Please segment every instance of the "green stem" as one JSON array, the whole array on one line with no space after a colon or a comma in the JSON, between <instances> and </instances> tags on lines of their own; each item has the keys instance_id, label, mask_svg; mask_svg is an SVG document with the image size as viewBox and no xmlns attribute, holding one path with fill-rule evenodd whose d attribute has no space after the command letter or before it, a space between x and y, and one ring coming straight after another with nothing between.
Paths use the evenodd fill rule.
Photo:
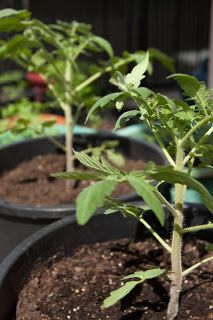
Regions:
<instances>
[{"instance_id":1,"label":"green stem","mask_svg":"<svg viewBox=\"0 0 213 320\"><path fill-rule=\"evenodd\" d=\"M50 136L48 136L48 139L51 141L58 147L63 151L66 152L66 147L61 143L54 138Z\"/></svg>"},{"instance_id":2,"label":"green stem","mask_svg":"<svg viewBox=\"0 0 213 320\"><path fill-rule=\"evenodd\" d=\"M86 39L83 43L78 46L77 50L73 56L72 59L74 62L82 52L85 47L87 46L91 39Z\"/></svg>"},{"instance_id":3,"label":"green stem","mask_svg":"<svg viewBox=\"0 0 213 320\"><path fill-rule=\"evenodd\" d=\"M171 272L172 276L172 280L170 292L170 298L167 313L167 319L172 320L176 318L178 312L179 304L179 299L182 286L182 259L181 255L182 243L182 236L181 232L183 225L183 202L184 196L185 186L180 184L175 184L175 204L176 212L174 220L174 226L172 240L171 264L172 268ZM175 169L179 171L183 170L182 162L183 156L183 151L181 147L180 141L178 141L177 144L176 160L176 164Z\"/></svg>"},{"instance_id":4,"label":"green stem","mask_svg":"<svg viewBox=\"0 0 213 320\"><path fill-rule=\"evenodd\" d=\"M169 163L173 166L175 166L175 162L174 161L170 155L166 147L160 137L156 131L151 125L148 119L146 119L146 122L151 130L155 138L160 146L162 151L163 151L164 154Z\"/></svg>"},{"instance_id":5,"label":"green stem","mask_svg":"<svg viewBox=\"0 0 213 320\"><path fill-rule=\"evenodd\" d=\"M213 223L208 223L210 224L200 225L195 226L184 228L182 230L182 234L191 232L195 232L201 230L209 229L213 228Z\"/></svg>"},{"instance_id":6,"label":"green stem","mask_svg":"<svg viewBox=\"0 0 213 320\"><path fill-rule=\"evenodd\" d=\"M135 59L132 57L128 57L127 59L123 59L116 63L112 66L109 66L98 72L94 74L86 80L80 84L76 87L75 92L79 92L80 91L102 76L104 74L110 72L114 69L116 69L124 65L129 63Z\"/></svg>"},{"instance_id":7,"label":"green stem","mask_svg":"<svg viewBox=\"0 0 213 320\"><path fill-rule=\"evenodd\" d=\"M206 258L190 267L187 269L183 271L182 275L183 277L186 276L194 270L204 264L212 260L213 260L213 256L209 256L211 257Z\"/></svg>"},{"instance_id":8,"label":"green stem","mask_svg":"<svg viewBox=\"0 0 213 320\"><path fill-rule=\"evenodd\" d=\"M63 111L64 109L65 116L66 132L65 139L66 157L66 170L67 172L71 172L74 171L74 167L73 154L72 152L73 148L73 130L72 113L70 105L66 104L63 104L62 107ZM70 180L66 180L67 186L67 188L71 188L72 184L72 181Z\"/></svg>"},{"instance_id":9,"label":"green stem","mask_svg":"<svg viewBox=\"0 0 213 320\"><path fill-rule=\"evenodd\" d=\"M193 127L189 130L189 131L183 138L180 143L181 147L184 147L185 144L188 140L193 134L196 131L205 124L213 119L213 117L212 116L208 116L206 117L199 122Z\"/></svg>"},{"instance_id":10,"label":"green stem","mask_svg":"<svg viewBox=\"0 0 213 320\"><path fill-rule=\"evenodd\" d=\"M37 42L40 47L43 51L45 58L50 64L51 65L52 65L55 70L55 75L62 84L63 85L65 84L65 80L64 79L61 75L61 71L60 70L56 64L54 59L52 55L50 53L45 47L42 42L43 41L37 40ZM48 78L47 81L49 82ZM43 73L42 75L44 76Z\"/></svg>"},{"instance_id":11,"label":"green stem","mask_svg":"<svg viewBox=\"0 0 213 320\"><path fill-rule=\"evenodd\" d=\"M183 164L186 165L186 164L190 159L196 150L198 150L198 149L207 139L212 133L213 131L213 125L202 137L198 142L196 145L188 154L185 158L184 157Z\"/></svg>"},{"instance_id":12,"label":"green stem","mask_svg":"<svg viewBox=\"0 0 213 320\"><path fill-rule=\"evenodd\" d=\"M170 253L171 253L171 248L158 234L143 218L140 218L139 220L152 234L161 245Z\"/></svg>"}]
</instances>

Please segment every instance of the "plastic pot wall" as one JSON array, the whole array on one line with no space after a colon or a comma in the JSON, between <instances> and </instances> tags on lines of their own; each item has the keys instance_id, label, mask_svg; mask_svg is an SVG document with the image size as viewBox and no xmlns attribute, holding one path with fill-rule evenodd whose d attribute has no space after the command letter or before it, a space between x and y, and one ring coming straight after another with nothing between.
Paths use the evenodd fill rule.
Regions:
<instances>
[{"instance_id":1,"label":"plastic pot wall","mask_svg":"<svg viewBox=\"0 0 213 320\"><path fill-rule=\"evenodd\" d=\"M124 219L120 212L112 215L95 215L86 226L82 227L76 224L74 216L64 218L49 225L32 235L12 251L3 261L0 265L0 301L1 305L0 312L0 320L10 320L14 312L19 293L37 262L50 263L50 257L54 255L60 256L72 254L76 247L82 244L87 244L123 238L128 238L134 240L141 240L151 234L144 228L139 228L137 220L132 218ZM212 239L211 235L208 240Z\"/></svg>"},{"instance_id":2,"label":"plastic pot wall","mask_svg":"<svg viewBox=\"0 0 213 320\"><path fill-rule=\"evenodd\" d=\"M20 289L21 289L30 273L37 260L47 262L49 257L63 251L67 254L72 253L75 248L79 245L123 238L127 238L134 239L135 237L137 226L137 221L133 219L124 219L119 213L109 216L94 216L86 226L82 227L78 226L75 222L74 216L65 218L53 223L38 231L36 234L32 235L11 252L9 256L0 264L0 302L1 306L0 311L0 320L10 320L14 311Z\"/></svg>"}]
</instances>

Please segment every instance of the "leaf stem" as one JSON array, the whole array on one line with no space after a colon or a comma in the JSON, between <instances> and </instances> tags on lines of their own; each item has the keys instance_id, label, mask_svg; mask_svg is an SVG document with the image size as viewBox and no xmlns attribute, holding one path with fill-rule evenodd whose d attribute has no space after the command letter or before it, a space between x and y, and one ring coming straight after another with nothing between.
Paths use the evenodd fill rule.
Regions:
<instances>
[{"instance_id":1,"label":"leaf stem","mask_svg":"<svg viewBox=\"0 0 213 320\"><path fill-rule=\"evenodd\" d=\"M111 72L114 69L116 69L128 63L129 63L135 59L133 57L129 57L126 59L122 59L118 62L116 63L112 66L105 67L102 71L97 72L80 84L76 87L75 92L79 92L80 91L93 82L99 78L105 73Z\"/></svg>"},{"instance_id":2,"label":"leaf stem","mask_svg":"<svg viewBox=\"0 0 213 320\"><path fill-rule=\"evenodd\" d=\"M151 127L150 128L152 131L154 135L162 150L165 156L169 163L173 166L175 166L175 162L174 161L167 150L167 149L163 142L160 138L156 131L156 130Z\"/></svg>"},{"instance_id":3,"label":"leaf stem","mask_svg":"<svg viewBox=\"0 0 213 320\"><path fill-rule=\"evenodd\" d=\"M176 212L175 208L171 205L163 195L162 195L156 188L155 193L158 198L166 207L173 216L174 218L176 214Z\"/></svg>"},{"instance_id":4,"label":"leaf stem","mask_svg":"<svg viewBox=\"0 0 213 320\"><path fill-rule=\"evenodd\" d=\"M188 131L188 132L183 138L180 143L180 146L183 147L184 147L184 146L187 141L193 134L193 133L201 127L208 122L213 119L213 117L212 116L208 116L206 117L199 122L193 127Z\"/></svg>"},{"instance_id":5,"label":"leaf stem","mask_svg":"<svg viewBox=\"0 0 213 320\"><path fill-rule=\"evenodd\" d=\"M207 223L209 224L200 225L189 227L182 229L182 234L191 232L195 232L201 230L209 229L213 228L213 223Z\"/></svg>"},{"instance_id":6,"label":"leaf stem","mask_svg":"<svg viewBox=\"0 0 213 320\"><path fill-rule=\"evenodd\" d=\"M48 139L52 142L63 151L66 152L66 150L65 146L54 138L55 137L48 136Z\"/></svg>"},{"instance_id":7,"label":"leaf stem","mask_svg":"<svg viewBox=\"0 0 213 320\"><path fill-rule=\"evenodd\" d=\"M184 277L186 276L194 270L204 264L212 260L213 260L213 256L211 256L209 257L204 259L190 267L183 271L182 276Z\"/></svg>"},{"instance_id":8,"label":"leaf stem","mask_svg":"<svg viewBox=\"0 0 213 320\"><path fill-rule=\"evenodd\" d=\"M159 235L149 224L147 221L142 218L139 219L139 220L152 234L161 245L170 253L171 253L171 248Z\"/></svg>"},{"instance_id":9,"label":"leaf stem","mask_svg":"<svg viewBox=\"0 0 213 320\"><path fill-rule=\"evenodd\" d=\"M149 120L150 119L145 119L146 122L148 126L154 135L154 136L159 144L165 156L168 161L173 167L175 166L175 162L174 161L167 150L167 149L160 137L156 131L156 129L154 129ZM142 102L146 104L146 106L150 107L149 106L144 100Z\"/></svg>"},{"instance_id":10,"label":"leaf stem","mask_svg":"<svg viewBox=\"0 0 213 320\"><path fill-rule=\"evenodd\" d=\"M202 137L198 142L194 148L192 148L192 149L184 159L183 162L184 165L188 162L193 154L205 141L212 133L213 131L213 125Z\"/></svg>"}]
</instances>

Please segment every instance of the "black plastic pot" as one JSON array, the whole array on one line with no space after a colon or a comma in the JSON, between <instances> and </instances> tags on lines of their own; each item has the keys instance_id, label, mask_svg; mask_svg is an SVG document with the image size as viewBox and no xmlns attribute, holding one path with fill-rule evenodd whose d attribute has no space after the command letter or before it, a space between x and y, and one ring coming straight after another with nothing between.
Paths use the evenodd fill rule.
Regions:
<instances>
[{"instance_id":1,"label":"black plastic pot","mask_svg":"<svg viewBox=\"0 0 213 320\"><path fill-rule=\"evenodd\" d=\"M58 260L61 256L71 255L75 248L82 244L88 244L123 238L128 238L134 241L145 238L151 234L144 227L140 229L136 219L132 218L125 218L119 213L111 215L97 215L92 218L86 226L82 227L76 224L74 216L67 217L53 223L38 231L26 239L13 250L0 264L0 320L11 320L14 314L19 292L28 279L30 274L38 261L49 265L51 260L50 257L56 255ZM212 240L210 238L206 240Z\"/></svg>"},{"instance_id":2,"label":"black plastic pot","mask_svg":"<svg viewBox=\"0 0 213 320\"><path fill-rule=\"evenodd\" d=\"M31 236L23 242L7 256L0 265L0 320L10 320L14 311L20 289L26 281L31 271L37 260L47 262L49 257L59 252L65 252L66 255L72 253L73 251L78 245L105 241L114 239L125 238L134 239L136 233L137 223L136 219L124 219L119 213L108 216L100 216L100 215L93 217L89 223L83 227L78 226L75 222L75 216L67 217L51 224L40 230L35 234Z\"/></svg>"},{"instance_id":3,"label":"black plastic pot","mask_svg":"<svg viewBox=\"0 0 213 320\"><path fill-rule=\"evenodd\" d=\"M15 204L0 200L0 260L21 241L31 234L47 224L56 220L74 213L75 205L45 206L32 206ZM100 145L103 140L119 140L119 149L123 154L132 159L143 159L146 161L152 160L158 164L164 164L165 160L160 150L157 146L133 138L123 137L117 135L100 132L96 134L78 135L74 136L74 148L79 150L85 148L89 144L95 146ZM0 149L0 174L5 171L13 168L22 161L31 159L35 156L50 153L56 153L61 152L57 146L47 138L39 138L17 143ZM123 200L130 201L137 199L135 194L130 194L122 198ZM57 138L63 142L63 137Z\"/></svg>"}]
</instances>

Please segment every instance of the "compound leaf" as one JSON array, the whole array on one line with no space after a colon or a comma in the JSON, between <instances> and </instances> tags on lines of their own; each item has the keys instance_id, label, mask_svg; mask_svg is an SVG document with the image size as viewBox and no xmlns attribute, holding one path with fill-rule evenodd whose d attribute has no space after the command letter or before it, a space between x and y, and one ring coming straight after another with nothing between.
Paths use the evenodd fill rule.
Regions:
<instances>
[{"instance_id":1,"label":"compound leaf","mask_svg":"<svg viewBox=\"0 0 213 320\"><path fill-rule=\"evenodd\" d=\"M91 185L83 190L78 196L76 201L77 221L80 225L82 225L86 224L91 217L99 206L103 205L104 201L107 196L110 196L114 189L117 183L116 181L112 180L103 180Z\"/></svg>"}]
</instances>

